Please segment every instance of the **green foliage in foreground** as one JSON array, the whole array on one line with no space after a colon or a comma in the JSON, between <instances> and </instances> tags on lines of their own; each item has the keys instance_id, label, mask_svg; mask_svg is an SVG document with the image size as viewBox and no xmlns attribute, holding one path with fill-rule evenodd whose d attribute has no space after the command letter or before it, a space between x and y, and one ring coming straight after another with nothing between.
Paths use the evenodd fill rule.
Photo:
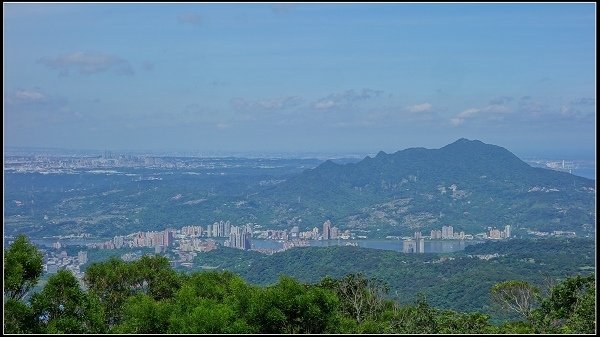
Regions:
<instances>
[{"instance_id":1,"label":"green foliage in foreground","mask_svg":"<svg viewBox=\"0 0 600 337\"><path fill-rule=\"evenodd\" d=\"M42 255L32 243L23 235L19 235L8 250L4 250L4 290L5 298L16 300L22 299L36 284L43 271L42 260Z\"/></svg>"},{"instance_id":2,"label":"green foliage in foreground","mask_svg":"<svg viewBox=\"0 0 600 337\"><path fill-rule=\"evenodd\" d=\"M17 284L5 289L4 332L11 333L268 333L274 334L297 333L423 333L431 334L494 333L595 333L595 281L593 275L572 277L554 285L545 297L531 291L539 305L531 309L528 302L526 320L495 325L490 322L490 316L479 312L465 313L432 307L423 296L418 296L414 303L401 305L387 298L388 285L380 280L356 272L340 278L327 277L314 284L303 283L289 276L281 276L276 283L268 286L257 286L248 283L238 275L227 271L196 272L191 274L179 273L172 269L166 258L159 256L145 256L131 263L115 259L92 264L88 269L84 279L87 290L84 290L70 271L62 270L50 277L41 292L33 294L29 302L8 297L13 289L21 289L22 285ZM521 281L505 283L491 290L492 295L503 288L502 296L494 296L495 300L521 304L521 291L533 288ZM6 283L16 269L5 264L4 275ZM29 247L29 242L10 247L7 253Z\"/></svg>"}]
</instances>

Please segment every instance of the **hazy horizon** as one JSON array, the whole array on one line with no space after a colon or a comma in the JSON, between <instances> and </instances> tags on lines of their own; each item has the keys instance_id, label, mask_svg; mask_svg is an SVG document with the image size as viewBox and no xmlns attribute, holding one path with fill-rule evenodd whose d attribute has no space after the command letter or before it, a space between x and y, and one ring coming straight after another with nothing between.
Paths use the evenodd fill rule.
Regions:
<instances>
[{"instance_id":1,"label":"hazy horizon","mask_svg":"<svg viewBox=\"0 0 600 337\"><path fill-rule=\"evenodd\" d=\"M289 155L291 159L295 155L300 156L314 154L314 155L357 156L372 156L381 151L389 154L408 149L413 147L402 148L392 151L386 151L382 150L374 151L310 151L312 150L280 151L271 150L263 151L250 151L220 150L180 149L175 148L171 149L139 149L133 148L129 149L93 148L44 147L30 146L4 146L4 153L23 151L24 152L56 152L92 154L102 154L108 151L114 154L138 154L161 155L177 154L192 155L204 155L209 154L218 157L237 155ZM586 154L576 152L567 154L548 152L532 152L518 153L506 148L521 159L556 159L561 158L567 160L595 160L595 154L586 158ZM436 147L423 147L429 149L438 149L453 142ZM492 145L497 145L503 147L503 145L486 143Z\"/></svg>"},{"instance_id":2,"label":"hazy horizon","mask_svg":"<svg viewBox=\"0 0 600 337\"><path fill-rule=\"evenodd\" d=\"M476 139L506 148L519 156L559 156L575 158L595 158L595 4L151 4L4 4L4 146L78 149L234 153L391 153L411 147L440 148L461 138Z\"/></svg>"}]
</instances>

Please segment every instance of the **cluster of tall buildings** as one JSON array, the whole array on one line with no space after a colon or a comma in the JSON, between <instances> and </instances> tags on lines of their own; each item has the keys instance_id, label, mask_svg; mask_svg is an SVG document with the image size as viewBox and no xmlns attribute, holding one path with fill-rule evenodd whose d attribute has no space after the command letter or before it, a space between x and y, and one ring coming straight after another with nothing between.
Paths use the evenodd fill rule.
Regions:
<instances>
[{"instance_id":1,"label":"cluster of tall buildings","mask_svg":"<svg viewBox=\"0 0 600 337\"><path fill-rule=\"evenodd\" d=\"M191 239L181 239L179 242L179 250L183 252L191 252L195 251L206 252L216 249L217 245L216 241L212 239L204 240L196 238Z\"/></svg>"},{"instance_id":2,"label":"cluster of tall buildings","mask_svg":"<svg viewBox=\"0 0 600 337\"><path fill-rule=\"evenodd\" d=\"M195 237L202 236L203 230L202 226L199 225L195 226L196 225L193 225L189 226L185 226L181 228L180 233L186 236Z\"/></svg>"},{"instance_id":3,"label":"cluster of tall buildings","mask_svg":"<svg viewBox=\"0 0 600 337\"><path fill-rule=\"evenodd\" d=\"M499 239L510 238L511 236L511 227L510 225L506 225L504 229L505 230L501 230L494 228L489 227L488 237L491 239Z\"/></svg>"},{"instance_id":4,"label":"cluster of tall buildings","mask_svg":"<svg viewBox=\"0 0 600 337\"><path fill-rule=\"evenodd\" d=\"M163 249L172 245L174 240L173 235L174 229L166 229L162 231L157 231L139 232L125 236L116 236L111 240L99 243L88 244L88 247L92 248L109 249L118 249L124 247L132 248L135 247L163 247Z\"/></svg>"},{"instance_id":5,"label":"cluster of tall buildings","mask_svg":"<svg viewBox=\"0 0 600 337\"><path fill-rule=\"evenodd\" d=\"M336 239L340 236L339 234L339 230L337 227L333 226L332 225L330 220L326 220L323 224L323 230L321 238L324 240Z\"/></svg>"},{"instance_id":6,"label":"cluster of tall buildings","mask_svg":"<svg viewBox=\"0 0 600 337\"><path fill-rule=\"evenodd\" d=\"M308 231L300 231L298 226L294 226L289 230L272 230L256 231L255 233L259 239L271 239L287 241L290 240L328 240L341 238L342 239L349 239L351 235L350 230L340 231L338 227L332 225L331 221L328 220L323 223L321 231L318 226Z\"/></svg>"},{"instance_id":7,"label":"cluster of tall buildings","mask_svg":"<svg viewBox=\"0 0 600 337\"><path fill-rule=\"evenodd\" d=\"M220 222L216 222L211 225L207 225L206 233L206 237L228 237L230 234L232 230L232 225L231 227L230 221L222 222L224 221L218 221Z\"/></svg>"},{"instance_id":8,"label":"cluster of tall buildings","mask_svg":"<svg viewBox=\"0 0 600 337\"><path fill-rule=\"evenodd\" d=\"M229 239L224 242L224 246L234 248L245 250L249 250L251 247L252 229L249 224L245 226L231 226L230 230Z\"/></svg>"},{"instance_id":9,"label":"cluster of tall buildings","mask_svg":"<svg viewBox=\"0 0 600 337\"><path fill-rule=\"evenodd\" d=\"M216 237L220 237L227 238L231 234L232 226L229 220L225 221L214 222L211 226L210 224L206 226L206 230L200 225L185 226L181 229L180 233L187 236L197 237L204 236L209 238Z\"/></svg>"},{"instance_id":10,"label":"cluster of tall buildings","mask_svg":"<svg viewBox=\"0 0 600 337\"><path fill-rule=\"evenodd\" d=\"M406 253L424 253L425 251L425 240L422 236L414 239L408 239L403 241L403 252Z\"/></svg>"},{"instance_id":11,"label":"cluster of tall buildings","mask_svg":"<svg viewBox=\"0 0 600 337\"><path fill-rule=\"evenodd\" d=\"M44 262L43 267L45 272L49 274L53 274L62 269L66 269L71 271L80 281L83 276L80 267L88 262L87 251L78 251L77 257L73 256L69 256L66 251L62 251L58 253L53 251L48 251L44 257Z\"/></svg>"},{"instance_id":12,"label":"cluster of tall buildings","mask_svg":"<svg viewBox=\"0 0 600 337\"><path fill-rule=\"evenodd\" d=\"M166 229L162 231L157 231L139 232L122 236L116 236L111 240L99 243L90 244L87 246L91 248L110 249L116 249L124 247L132 248L137 247L154 247L158 253L173 245L175 234L190 238L197 238L202 237L215 238L220 237L229 239L232 228L230 221L220 221L206 226L206 230L202 225L197 225L183 226L180 230L170 229ZM195 244L191 243L194 248L201 248L203 245L198 242ZM60 249L60 243L56 242L55 246L59 246L55 249ZM210 244L206 248L210 250ZM249 232L252 232L250 228Z\"/></svg>"},{"instance_id":13,"label":"cluster of tall buildings","mask_svg":"<svg viewBox=\"0 0 600 337\"><path fill-rule=\"evenodd\" d=\"M439 239L465 239L466 235L464 231L460 231L459 233L455 233L454 230L453 226L449 225L447 226L442 226L442 230L431 230L430 237L432 240Z\"/></svg>"}]
</instances>

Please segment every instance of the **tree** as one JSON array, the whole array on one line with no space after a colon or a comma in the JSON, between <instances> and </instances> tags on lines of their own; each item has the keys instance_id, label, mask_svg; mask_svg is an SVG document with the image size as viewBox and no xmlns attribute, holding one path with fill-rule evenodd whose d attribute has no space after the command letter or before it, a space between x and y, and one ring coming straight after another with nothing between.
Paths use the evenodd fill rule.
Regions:
<instances>
[{"instance_id":1,"label":"tree","mask_svg":"<svg viewBox=\"0 0 600 337\"><path fill-rule=\"evenodd\" d=\"M366 278L362 273L357 274L350 274L339 281L336 285L336 291L343 304L344 310L355 318L358 323L367 317L376 316L383 308L386 296L390 288L384 282L374 278ZM332 280L323 280L328 284Z\"/></svg>"},{"instance_id":2,"label":"tree","mask_svg":"<svg viewBox=\"0 0 600 337\"><path fill-rule=\"evenodd\" d=\"M180 279L176 271L171 268L169 261L166 257L158 255L150 256L145 255L141 259L134 262L128 266L131 270L133 284L134 290L150 295L154 299L158 300L172 297L175 292L180 288Z\"/></svg>"},{"instance_id":3,"label":"tree","mask_svg":"<svg viewBox=\"0 0 600 337\"><path fill-rule=\"evenodd\" d=\"M414 305L408 305L403 307L393 306L393 314L390 318L390 328L394 333L415 334L433 334L438 333L439 327L436 319L437 311L436 309L428 304L424 294L418 292Z\"/></svg>"},{"instance_id":4,"label":"tree","mask_svg":"<svg viewBox=\"0 0 600 337\"><path fill-rule=\"evenodd\" d=\"M303 284L290 277L280 276L278 283L263 289L258 289L251 300L251 305L246 316L246 320L257 326L258 330L262 333L289 333L326 333L332 324L332 319L338 315L338 299L333 291L319 286Z\"/></svg>"},{"instance_id":5,"label":"tree","mask_svg":"<svg viewBox=\"0 0 600 337\"><path fill-rule=\"evenodd\" d=\"M449 310L444 310L437 313L435 319L439 329L438 333L444 334L477 333L491 333L495 332L489 321L490 316L480 313L461 313Z\"/></svg>"},{"instance_id":6,"label":"tree","mask_svg":"<svg viewBox=\"0 0 600 337\"><path fill-rule=\"evenodd\" d=\"M166 333L169 326L169 317L172 310L172 306L165 302L157 301L145 294L139 294L128 298L124 305L123 318L119 325L115 327L113 332L122 333L149 334L157 334Z\"/></svg>"},{"instance_id":7,"label":"tree","mask_svg":"<svg viewBox=\"0 0 600 337\"><path fill-rule=\"evenodd\" d=\"M586 276L579 276L568 278L557 284L551 290L549 296L543 299L539 308L532 312L532 319L537 330L542 333L594 333L596 328L595 311L595 283L594 274Z\"/></svg>"},{"instance_id":8,"label":"tree","mask_svg":"<svg viewBox=\"0 0 600 337\"><path fill-rule=\"evenodd\" d=\"M48 333L97 333L104 332L105 328L104 323L104 313L98 300L81 289L78 281L70 271L66 270L61 270L50 278L41 292L33 295L31 300L34 316L38 320Z\"/></svg>"},{"instance_id":9,"label":"tree","mask_svg":"<svg viewBox=\"0 0 600 337\"><path fill-rule=\"evenodd\" d=\"M524 318L529 319L531 311L539 293L537 288L524 281L505 281L494 285L491 289L491 296L493 301L503 307L504 309L515 312Z\"/></svg>"},{"instance_id":10,"label":"tree","mask_svg":"<svg viewBox=\"0 0 600 337\"><path fill-rule=\"evenodd\" d=\"M23 235L19 235L8 250L4 251L4 296L9 299L20 300L36 285L43 271L42 259L42 255L35 246L28 241L27 237Z\"/></svg>"},{"instance_id":11,"label":"tree","mask_svg":"<svg viewBox=\"0 0 600 337\"><path fill-rule=\"evenodd\" d=\"M139 260L127 263L115 257L100 263L94 263L87 269L84 280L90 291L98 297L106 310L107 322L111 327L120 323L123 306L128 297L137 294L146 294L157 300L171 298L181 285L182 278L176 271L172 269L166 257L155 255L157 256L144 256Z\"/></svg>"},{"instance_id":12,"label":"tree","mask_svg":"<svg viewBox=\"0 0 600 337\"><path fill-rule=\"evenodd\" d=\"M13 334L36 333L37 332L37 323L34 318L33 312L31 307L21 301L12 299L9 299L4 302L4 333Z\"/></svg>"},{"instance_id":13,"label":"tree","mask_svg":"<svg viewBox=\"0 0 600 337\"><path fill-rule=\"evenodd\" d=\"M590 286L584 294L578 298L572 312L569 316L565 325L566 327L565 332L570 333L579 333L594 334L596 330L596 290L595 286Z\"/></svg>"},{"instance_id":14,"label":"tree","mask_svg":"<svg viewBox=\"0 0 600 337\"><path fill-rule=\"evenodd\" d=\"M241 277L229 272L211 272L196 272L185 280L180 288L169 301L172 305L169 318L167 333L256 333L260 331L249 324L245 317L248 313L254 290L246 285Z\"/></svg>"},{"instance_id":15,"label":"tree","mask_svg":"<svg viewBox=\"0 0 600 337\"><path fill-rule=\"evenodd\" d=\"M111 327L119 322L121 317L122 306L128 297L134 293L133 279L134 277L127 263L117 258L113 257L108 260L100 263L94 263L87 269L84 277L84 281L89 289L89 292L97 297L104 308L106 323Z\"/></svg>"}]
</instances>

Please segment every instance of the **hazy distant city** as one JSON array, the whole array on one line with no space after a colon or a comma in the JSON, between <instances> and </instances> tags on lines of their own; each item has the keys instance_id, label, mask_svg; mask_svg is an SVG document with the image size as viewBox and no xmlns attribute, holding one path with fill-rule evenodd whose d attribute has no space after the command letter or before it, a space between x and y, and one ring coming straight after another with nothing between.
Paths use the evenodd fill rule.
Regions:
<instances>
[{"instance_id":1,"label":"hazy distant city","mask_svg":"<svg viewBox=\"0 0 600 337\"><path fill-rule=\"evenodd\" d=\"M251 223L235 224L226 219L209 224L197 224L192 221L187 225L177 229L171 226L158 231L141 231L118 235L103 241L94 232L81 232L75 235L58 235L37 237L46 243L44 270L51 274L56 273L61 268L72 270L79 278L83 277L82 267L88 263L87 249L114 250L130 250L119 255L125 260L136 260L142 256L137 248L149 248L153 253L166 255L173 265L188 268L194 267L194 259L197 255L216 249L220 246L255 251L266 254L274 254L295 247L334 245L356 246L394 250L405 253L448 252L464 249L464 240L469 244L481 243L487 240L502 240L511 238L511 225L488 226L485 232L470 233L463 230L455 232L451 223L425 233L419 230L408 236L390 235L383 237L372 237L369 230L358 230L342 229L327 220L301 231L298 225L285 229L268 229L269 225L264 223ZM109 177L116 174L131 177L131 181L151 181L164 179L151 172L178 171L195 175L228 175L232 170L248 167L266 170L281 166L285 159L237 159L233 157L222 158L157 156L122 154L105 151L98 155L83 154L66 156L50 152L21 152L17 155L13 153L5 156L5 173L55 175L93 174ZM536 159L527 161L530 165L566 172L581 169L584 162L573 161ZM555 230L546 232L524 228L518 233L519 237L578 237L574 231ZM63 248L74 243L81 248L76 255L69 255ZM128 173L117 171L125 168L148 169L146 176L135 171ZM285 179L260 180L260 186L267 186L285 181ZM337 160L343 163L356 162L361 159L341 156ZM314 158L305 165L300 165L300 169L312 168L319 160ZM191 205L202 203L201 199L186 202ZM16 206L21 207L26 201L14 200ZM180 193L171 198L177 200L183 197ZM381 240L396 242L393 246ZM10 243L10 237L6 237L4 243ZM436 239L447 241L435 243ZM60 188L63 193L70 191ZM44 214L44 220L50 219Z\"/></svg>"}]
</instances>

